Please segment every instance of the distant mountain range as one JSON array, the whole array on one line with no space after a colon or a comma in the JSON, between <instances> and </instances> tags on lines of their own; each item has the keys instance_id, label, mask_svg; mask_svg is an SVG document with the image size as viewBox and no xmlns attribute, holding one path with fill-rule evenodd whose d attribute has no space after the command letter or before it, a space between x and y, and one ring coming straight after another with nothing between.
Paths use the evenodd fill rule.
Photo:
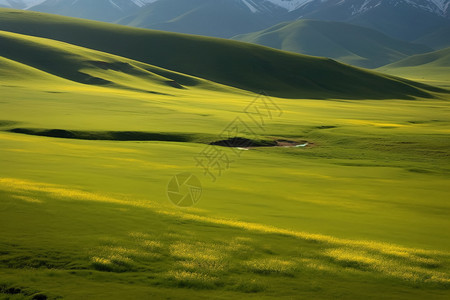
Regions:
<instances>
[{"instance_id":1,"label":"distant mountain range","mask_svg":"<svg viewBox=\"0 0 450 300\"><path fill-rule=\"evenodd\" d=\"M45 0L0 0L0 7L14 8L19 9L25 9L41 3Z\"/></svg>"},{"instance_id":2,"label":"distant mountain range","mask_svg":"<svg viewBox=\"0 0 450 300\"><path fill-rule=\"evenodd\" d=\"M362 67L371 68L379 67L402 59L412 55L432 51L432 49L426 46L403 41L390 37L372 29L340 22L312 20L299 20L297 21L281 23L265 30L253 33L238 35L234 39L242 41L254 43L279 49L304 54L334 58L342 62Z\"/></svg>"},{"instance_id":3,"label":"distant mountain range","mask_svg":"<svg viewBox=\"0 0 450 300\"><path fill-rule=\"evenodd\" d=\"M287 11L283 8L266 1L234 0L159 0L145 6L134 14L126 17L118 21L120 24L153 29L176 32L228 38L238 34L260 30L266 28L284 20L283 16L286 16Z\"/></svg>"},{"instance_id":4,"label":"distant mountain range","mask_svg":"<svg viewBox=\"0 0 450 300\"><path fill-rule=\"evenodd\" d=\"M440 27L446 24L450 24L449 13L450 0L340 0L313 0L308 1L297 9L289 13L292 19L303 18L338 21L347 22L372 28L397 38L410 41L417 39L424 35L428 34Z\"/></svg>"},{"instance_id":5,"label":"distant mountain range","mask_svg":"<svg viewBox=\"0 0 450 300\"><path fill-rule=\"evenodd\" d=\"M386 34L403 40L414 41L432 33L442 27L450 26L450 0L294 0L94 0L0 0L0 6L32 10L69 16L112 22L139 27L228 38L240 34L261 30L279 23L299 19L314 19L346 22L376 29Z\"/></svg>"}]
</instances>

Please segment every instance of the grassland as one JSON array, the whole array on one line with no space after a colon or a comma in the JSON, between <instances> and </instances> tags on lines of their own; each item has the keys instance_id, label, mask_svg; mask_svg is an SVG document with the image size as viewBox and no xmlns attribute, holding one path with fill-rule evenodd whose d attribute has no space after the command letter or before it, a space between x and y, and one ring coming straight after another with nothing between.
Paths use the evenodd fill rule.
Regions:
<instances>
[{"instance_id":1,"label":"grassland","mask_svg":"<svg viewBox=\"0 0 450 300\"><path fill-rule=\"evenodd\" d=\"M424 54L412 56L397 62L378 69L379 71L407 78L413 80L446 88L450 88L450 77L448 71L450 64L450 48L446 48L444 49Z\"/></svg>"},{"instance_id":2,"label":"grassland","mask_svg":"<svg viewBox=\"0 0 450 300\"><path fill-rule=\"evenodd\" d=\"M450 139L449 94L440 89L412 83L408 87L424 93L424 98L397 90L402 99L376 95L365 97L320 97L291 99L272 97L284 114L267 121L263 129L258 129L242 110L257 97L249 91L227 86L200 76L189 75L123 54L114 53L2 31L0 38L15 51L1 50L0 81L0 298L9 299L141 299L300 299L448 299L450 286L449 215ZM234 149L215 146L234 160L215 182L198 167L194 158L211 142L220 139L220 134L237 116L246 121L262 140L284 139L310 143L304 148L258 147L235 155ZM167 198L167 185L172 176L182 172L190 172L198 176L203 186L203 196L195 207L182 209L171 204ZM40 135L54 131L67 134L64 139ZM44 63L49 50L59 63ZM398 80L370 72L375 80ZM128 133L139 134L140 140L130 140ZM366 86L358 90L365 94L370 89ZM95 141L86 137L104 137Z\"/></svg>"}]
</instances>

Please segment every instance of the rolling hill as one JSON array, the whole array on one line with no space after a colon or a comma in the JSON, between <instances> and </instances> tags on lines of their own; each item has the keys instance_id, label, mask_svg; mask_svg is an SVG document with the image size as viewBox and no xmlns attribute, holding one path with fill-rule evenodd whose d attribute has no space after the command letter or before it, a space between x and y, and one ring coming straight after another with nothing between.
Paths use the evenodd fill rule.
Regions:
<instances>
[{"instance_id":1,"label":"rolling hill","mask_svg":"<svg viewBox=\"0 0 450 300\"><path fill-rule=\"evenodd\" d=\"M419 55L415 55L397 62L378 69L379 71L398 76L401 76L415 80L437 85L441 85L445 87L450 87L450 47L433 52Z\"/></svg>"},{"instance_id":2,"label":"rolling hill","mask_svg":"<svg viewBox=\"0 0 450 300\"><path fill-rule=\"evenodd\" d=\"M409 98L416 96L430 97L429 91L439 91L436 89L405 80L363 70L338 63L334 60L300 55L251 44L226 40L140 29L32 12L4 9L0 11L0 30L48 38L124 57L169 70L205 79L229 86L253 92L264 90L270 95L291 98L324 98L331 97L361 99Z\"/></svg>"},{"instance_id":3,"label":"rolling hill","mask_svg":"<svg viewBox=\"0 0 450 300\"><path fill-rule=\"evenodd\" d=\"M450 47L450 25L446 26L443 26L432 32L419 38L415 42L429 46L437 50L445 48Z\"/></svg>"},{"instance_id":4,"label":"rolling hill","mask_svg":"<svg viewBox=\"0 0 450 300\"><path fill-rule=\"evenodd\" d=\"M0 48L0 56L3 60L0 65L0 69L5 76L5 80L20 77L32 81L40 78L45 74L44 79L51 75L55 78L64 79L83 84L113 87L152 93L169 93L174 89L184 89L188 87L201 86L206 89L220 90L225 88L211 82L160 68L121 57L57 41L2 31L0 31L0 43L7 46ZM33 76L24 76L31 73Z\"/></svg>"},{"instance_id":5,"label":"rolling hill","mask_svg":"<svg viewBox=\"0 0 450 300\"><path fill-rule=\"evenodd\" d=\"M376 68L399 60L415 54L428 52L432 49L425 46L406 42L392 38L374 30L346 23L314 20L299 20L294 22L282 23L262 31L236 36L234 39L298 53L317 56L329 57L345 63L367 68Z\"/></svg>"}]
</instances>

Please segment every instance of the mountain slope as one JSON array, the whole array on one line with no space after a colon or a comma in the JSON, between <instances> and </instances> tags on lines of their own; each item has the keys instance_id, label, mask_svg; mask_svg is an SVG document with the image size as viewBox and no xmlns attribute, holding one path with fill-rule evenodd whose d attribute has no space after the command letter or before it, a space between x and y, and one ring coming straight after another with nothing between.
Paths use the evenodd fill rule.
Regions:
<instances>
[{"instance_id":1,"label":"mountain slope","mask_svg":"<svg viewBox=\"0 0 450 300\"><path fill-rule=\"evenodd\" d=\"M432 32L442 26L450 24L450 20L447 15L446 11L440 10L434 1L430 0L369 0L365 1L357 0L312 0L290 12L291 19L302 18L338 21L347 22L372 28L397 38L410 41L414 40ZM448 9L448 1L446 2L439 2L444 9Z\"/></svg>"},{"instance_id":2,"label":"mountain slope","mask_svg":"<svg viewBox=\"0 0 450 300\"><path fill-rule=\"evenodd\" d=\"M395 75L402 76L429 83L441 85L445 87L450 87L450 48L446 48L437 51L420 55L415 55L395 63L383 67L377 70Z\"/></svg>"},{"instance_id":3,"label":"mountain slope","mask_svg":"<svg viewBox=\"0 0 450 300\"><path fill-rule=\"evenodd\" d=\"M421 37L414 42L418 43L423 44L431 47L437 50L445 48L450 47L450 25L446 26L444 26L426 35Z\"/></svg>"},{"instance_id":4,"label":"mountain slope","mask_svg":"<svg viewBox=\"0 0 450 300\"><path fill-rule=\"evenodd\" d=\"M415 54L431 51L431 48L394 39L376 31L367 28L339 22L334 22L311 20L300 20L292 22L283 23L262 31L237 36L233 38L242 41L254 43L288 51L310 55L328 57L347 63L358 66L369 68L374 68L391 63Z\"/></svg>"},{"instance_id":5,"label":"mountain slope","mask_svg":"<svg viewBox=\"0 0 450 300\"><path fill-rule=\"evenodd\" d=\"M236 35L264 29L282 22L296 20L300 18L349 22L378 30L400 39L412 41L430 33L443 26L450 24L450 17L449 12L450 0L286 0L131 0L47 0L43 3L33 6L30 10L111 22L117 22L121 24L145 28L229 38ZM20 2L24 0L0 0L0 6L2 2ZM14 8L24 8L24 5L5 5Z\"/></svg>"},{"instance_id":6,"label":"mountain slope","mask_svg":"<svg viewBox=\"0 0 450 300\"><path fill-rule=\"evenodd\" d=\"M187 87L200 86L204 88L213 88L217 90L223 89L221 86L193 77L166 70L153 66L117 56L57 41L8 32L0 31L0 43L5 46L0 48L0 56L2 60L0 67L5 79L20 78L28 80L43 79L50 77L68 80L84 84L114 87L142 91L152 93L169 93L175 89L183 89Z\"/></svg>"},{"instance_id":7,"label":"mountain slope","mask_svg":"<svg viewBox=\"0 0 450 300\"><path fill-rule=\"evenodd\" d=\"M176 32L228 38L244 32L249 32L262 29L272 25L279 21L281 13L285 13L285 10L281 8L266 2L235 0L217 0L213 1L207 0L159 0L146 6L133 15L121 19L119 23L125 25Z\"/></svg>"},{"instance_id":8,"label":"mountain slope","mask_svg":"<svg viewBox=\"0 0 450 300\"><path fill-rule=\"evenodd\" d=\"M392 5L397 5L405 3L410 6L442 16L449 16L450 0L391 0L388 2ZM333 3L333 0L267 0L267 1L291 11L299 9L307 5L318 5L318 1L324 3L329 2ZM354 15L371 9L379 5L385 0L368 0L364 1L345 0L341 0L340 3L344 5L351 3L351 8Z\"/></svg>"},{"instance_id":9,"label":"mountain slope","mask_svg":"<svg viewBox=\"0 0 450 300\"><path fill-rule=\"evenodd\" d=\"M292 98L351 98L362 99L408 98L412 96L431 96L422 89L434 89L398 78L394 78L344 65L328 59L305 56L276 50L261 46L233 41L140 29L31 12L2 9L0 13L0 30L41 36L121 56L170 70L210 80L222 84L254 92L265 90L269 95Z\"/></svg>"},{"instance_id":10,"label":"mountain slope","mask_svg":"<svg viewBox=\"0 0 450 300\"><path fill-rule=\"evenodd\" d=\"M79 0L75 1L71 0L47 0L42 3L31 7L30 10L56 14L67 16L90 19L95 20L112 22L126 15L131 14L138 10L139 6L134 2L130 0Z\"/></svg>"},{"instance_id":11,"label":"mountain slope","mask_svg":"<svg viewBox=\"0 0 450 300\"><path fill-rule=\"evenodd\" d=\"M5 7L19 9L24 9L38 4L45 1L46 0L0 0L0 7Z\"/></svg>"}]
</instances>

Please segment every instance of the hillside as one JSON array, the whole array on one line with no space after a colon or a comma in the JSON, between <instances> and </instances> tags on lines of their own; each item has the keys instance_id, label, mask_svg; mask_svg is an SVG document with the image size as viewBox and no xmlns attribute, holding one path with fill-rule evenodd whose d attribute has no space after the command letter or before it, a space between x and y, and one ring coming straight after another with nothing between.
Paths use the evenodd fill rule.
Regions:
<instances>
[{"instance_id":1,"label":"hillside","mask_svg":"<svg viewBox=\"0 0 450 300\"><path fill-rule=\"evenodd\" d=\"M444 11L440 9L431 0L368 0L364 1L358 0L312 0L289 13L291 19L303 18L346 22L374 29L384 33L385 34L402 40L413 41L425 35L433 32L437 28L450 25L450 18L443 16Z\"/></svg>"},{"instance_id":2,"label":"hillside","mask_svg":"<svg viewBox=\"0 0 450 300\"><path fill-rule=\"evenodd\" d=\"M175 89L184 89L197 86L208 89L233 91L232 90L204 80L170 71L164 69L106 53L47 39L0 31L0 43L5 46L0 48L0 56L3 60L0 64L0 69L5 76L5 80L22 78L33 81L42 77L47 78L51 74L53 79L57 78L64 79L84 84L121 88L152 93L170 93ZM25 76L30 73L34 76Z\"/></svg>"},{"instance_id":3,"label":"hillside","mask_svg":"<svg viewBox=\"0 0 450 300\"><path fill-rule=\"evenodd\" d=\"M419 38L415 42L429 46L437 50L445 48L450 47L450 25L446 26L443 26L432 32Z\"/></svg>"},{"instance_id":4,"label":"hillside","mask_svg":"<svg viewBox=\"0 0 450 300\"><path fill-rule=\"evenodd\" d=\"M415 80L437 85L441 85L445 87L450 87L450 47L437 51L420 55L415 55L395 63L383 67L377 70L398 76L403 76Z\"/></svg>"},{"instance_id":5,"label":"hillside","mask_svg":"<svg viewBox=\"0 0 450 300\"><path fill-rule=\"evenodd\" d=\"M364 99L408 98L412 96L431 96L424 89L435 92L436 89L408 81L362 70L338 63L329 59L306 56L280 51L256 45L226 40L140 29L32 12L3 9L0 12L0 29L13 32L38 36L57 40L117 55L185 74L210 80L221 84L255 92L263 90L273 96L297 98L325 98L330 97Z\"/></svg>"},{"instance_id":6,"label":"hillside","mask_svg":"<svg viewBox=\"0 0 450 300\"><path fill-rule=\"evenodd\" d=\"M282 23L262 31L236 36L234 39L298 53L317 56L329 57L345 63L367 68L376 68L399 60L415 54L431 51L431 48L398 40L371 29L345 23L313 20L299 20L294 22Z\"/></svg>"}]
</instances>

